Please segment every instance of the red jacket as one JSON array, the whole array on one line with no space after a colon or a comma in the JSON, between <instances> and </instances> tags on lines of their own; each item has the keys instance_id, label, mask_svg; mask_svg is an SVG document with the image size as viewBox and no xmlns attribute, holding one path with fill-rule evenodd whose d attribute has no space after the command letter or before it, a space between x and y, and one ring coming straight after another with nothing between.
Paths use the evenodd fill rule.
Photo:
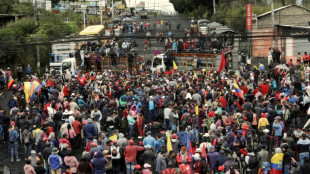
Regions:
<instances>
[{"instance_id":1,"label":"red jacket","mask_svg":"<svg viewBox=\"0 0 310 174\"><path fill-rule=\"evenodd\" d=\"M181 171L182 174L192 174L191 166L188 164L181 164L179 167Z\"/></svg>"},{"instance_id":2,"label":"red jacket","mask_svg":"<svg viewBox=\"0 0 310 174\"><path fill-rule=\"evenodd\" d=\"M181 153L178 153L177 156L177 162L178 164L182 164L183 161ZM185 158L186 158L188 163L192 162L192 158L186 151Z\"/></svg>"},{"instance_id":3,"label":"red jacket","mask_svg":"<svg viewBox=\"0 0 310 174\"><path fill-rule=\"evenodd\" d=\"M66 138L62 138L61 140L60 138L59 144L63 143L67 144L69 149L71 149L71 147L70 143Z\"/></svg>"},{"instance_id":4,"label":"red jacket","mask_svg":"<svg viewBox=\"0 0 310 174\"><path fill-rule=\"evenodd\" d=\"M263 95L266 95L267 94L269 90L269 86L266 84L261 84L261 91Z\"/></svg>"},{"instance_id":5,"label":"red jacket","mask_svg":"<svg viewBox=\"0 0 310 174\"><path fill-rule=\"evenodd\" d=\"M129 142L129 144L130 145L126 146L125 150L124 154L125 152L125 161L128 162L136 162L136 158L138 150L139 151L143 151L144 149L144 147L134 145L134 141L133 140L129 140L128 144Z\"/></svg>"},{"instance_id":6,"label":"red jacket","mask_svg":"<svg viewBox=\"0 0 310 174\"><path fill-rule=\"evenodd\" d=\"M72 126L74 130L74 131L76 134L80 134L81 133L82 125L80 121L76 120L72 123Z\"/></svg>"},{"instance_id":7,"label":"red jacket","mask_svg":"<svg viewBox=\"0 0 310 174\"><path fill-rule=\"evenodd\" d=\"M69 93L70 89L66 86L64 86L63 90L64 96L69 96Z\"/></svg>"}]
</instances>

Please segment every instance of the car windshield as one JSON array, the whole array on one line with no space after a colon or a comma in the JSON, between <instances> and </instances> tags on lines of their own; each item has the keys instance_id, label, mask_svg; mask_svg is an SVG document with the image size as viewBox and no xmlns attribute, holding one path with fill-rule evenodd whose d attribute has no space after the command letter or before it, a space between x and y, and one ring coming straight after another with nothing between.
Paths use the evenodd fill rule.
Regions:
<instances>
[{"instance_id":1,"label":"car windshield","mask_svg":"<svg viewBox=\"0 0 310 174\"><path fill-rule=\"evenodd\" d=\"M71 68L71 62L63 62L62 65L62 71L64 71Z\"/></svg>"},{"instance_id":2,"label":"car windshield","mask_svg":"<svg viewBox=\"0 0 310 174\"><path fill-rule=\"evenodd\" d=\"M153 67L158 67L156 66L161 65L162 58L161 60L161 58L157 58L157 57L153 59Z\"/></svg>"}]
</instances>

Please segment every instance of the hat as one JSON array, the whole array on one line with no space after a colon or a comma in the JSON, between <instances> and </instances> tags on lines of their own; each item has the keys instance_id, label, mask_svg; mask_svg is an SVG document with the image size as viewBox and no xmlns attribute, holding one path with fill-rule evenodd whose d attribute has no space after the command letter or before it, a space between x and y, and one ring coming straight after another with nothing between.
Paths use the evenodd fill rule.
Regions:
<instances>
[{"instance_id":1,"label":"hat","mask_svg":"<svg viewBox=\"0 0 310 174\"><path fill-rule=\"evenodd\" d=\"M117 140L113 140L113 143L117 143Z\"/></svg>"},{"instance_id":2,"label":"hat","mask_svg":"<svg viewBox=\"0 0 310 174\"><path fill-rule=\"evenodd\" d=\"M224 171L224 166L219 166L218 169L220 171Z\"/></svg>"},{"instance_id":3,"label":"hat","mask_svg":"<svg viewBox=\"0 0 310 174\"><path fill-rule=\"evenodd\" d=\"M220 154L224 154L224 150L220 150L219 152Z\"/></svg>"},{"instance_id":4,"label":"hat","mask_svg":"<svg viewBox=\"0 0 310 174\"><path fill-rule=\"evenodd\" d=\"M15 122L13 121L11 121L11 126L14 126L15 124Z\"/></svg>"},{"instance_id":5,"label":"hat","mask_svg":"<svg viewBox=\"0 0 310 174\"><path fill-rule=\"evenodd\" d=\"M282 153L281 147L280 149L279 147L275 149L275 153Z\"/></svg>"},{"instance_id":6,"label":"hat","mask_svg":"<svg viewBox=\"0 0 310 174\"><path fill-rule=\"evenodd\" d=\"M92 119L90 118L87 119L88 122L92 122Z\"/></svg>"},{"instance_id":7,"label":"hat","mask_svg":"<svg viewBox=\"0 0 310 174\"><path fill-rule=\"evenodd\" d=\"M31 150L31 154L36 154L36 151L35 150Z\"/></svg>"},{"instance_id":8,"label":"hat","mask_svg":"<svg viewBox=\"0 0 310 174\"><path fill-rule=\"evenodd\" d=\"M177 139L177 134L174 133L172 136L173 139Z\"/></svg>"},{"instance_id":9,"label":"hat","mask_svg":"<svg viewBox=\"0 0 310 174\"><path fill-rule=\"evenodd\" d=\"M108 150L104 150L103 153L104 154L108 154L110 152Z\"/></svg>"},{"instance_id":10,"label":"hat","mask_svg":"<svg viewBox=\"0 0 310 174\"><path fill-rule=\"evenodd\" d=\"M267 118L267 114L265 113L261 113L261 117L266 118Z\"/></svg>"},{"instance_id":11,"label":"hat","mask_svg":"<svg viewBox=\"0 0 310 174\"><path fill-rule=\"evenodd\" d=\"M160 134L164 134L166 132L164 131L160 131Z\"/></svg>"},{"instance_id":12,"label":"hat","mask_svg":"<svg viewBox=\"0 0 310 174\"><path fill-rule=\"evenodd\" d=\"M238 130L238 133L241 134L244 132L242 130Z\"/></svg>"},{"instance_id":13,"label":"hat","mask_svg":"<svg viewBox=\"0 0 310 174\"><path fill-rule=\"evenodd\" d=\"M69 119L65 119L65 122L68 123L69 123Z\"/></svg>"},{"instance_id":14,"label":"hat","mask_svg":"<svg viewBox=\"0 0 310 174\"><path fill-rule=\"evenodd\" d=\"M145 163L144 166L144 168L151 168L151 165L147 163Z\"/></svg>"},{"instance_id":15,"label":"hat","mask_svg":"<svg viewBox=\"0 0 310 174\"><path fill-rule=\"evenodd\" d=\"M276 117L275 118L275 119L280 120L282 119L280 118L282 117L278 116Z\"/></svg>"},{"instance_id":16,"label":"hat","mask_svg":"<svg viewBox=\"0 0 310 174\"><path fill-rule=\"evenodd\" d=\"M268 129L264 129L263 132L265 133L269 133L269 130Z\"/></svg>"},{"instance_id":17,"label":"hat","mask_svg":"<svg viewBox=\"0 0 310 174\"><path fill-rule=\"evenodd\" d=\"M199 147L198 149L197 147L196 152L201 153L202 151Z\"/></svg>"},{"instance_id":18,"label":"hat","mask_svg":"<svg viewBox=\"0 0 310 174\"><path fill-rule=\"evenodd\" d=\"M202 136L205 137L209 137L211 135L208 133L206 133Z\"/></svg>"},{"instance_id":19,"label":"hat","mask_svg":"<svg viewBox=\"0 0 310 174\"><path fill-rule=\"evenodd\" d=\"M210 150L215 150L215 148L216 147L212 146L211 145Z\"/></svg>"},{"instance_id":20,"label":"hat","mask_svg":"<svg viewBox=\"0 0 310 174\"><path fill-rule=\"evenodd\" d=\"M151 145L147 145L143 147L150 149L152 148Z\"/></svg>"},{"instance_id":21,"label":"hat","mask_svg":"<svg viewBox=\"0 0 310 174\"><path fill-rule=\"evenodd\" d=\"M140 165L135 165L134 168L138 170L142 168L141 167Z\"/></svg>"},{"instance_id":22,"label":"hat","mask_svg":"<svg viewBox=\"0 0 310 174\"><path fill-rule=\"evenodd\" d=\"M139 141L139 146L143 146L143 142L141 141Z\"/></svg>"},{"instance_id":23,"label":"hat","mask_svg":"<svg viewBox=\"0 0 310 174\"><path fill-rule=\"evenodd\" d=\"M243 126L243 130L249 130L249 128L247 124L244 124Z\"/></svg>"},{"instance_id":24,"label":"hat","mask_svg":"<svg viewBox=\"0 0 310 174\"><path fill-rule=\"evenodd\" d=\"M148 130L147 135L151 135L151 131L149 131Z\"/></svg>"},{"instance_id":25,"label":"hat","mask_svg":"<svg viewBox=\"0 0 310 174\"><path fill-rule=\"evenodd\" d=\"M200 159L200 155L197 153L193 156L194 160L196 160L196 161Z\"/></svg>"}]
</instances>

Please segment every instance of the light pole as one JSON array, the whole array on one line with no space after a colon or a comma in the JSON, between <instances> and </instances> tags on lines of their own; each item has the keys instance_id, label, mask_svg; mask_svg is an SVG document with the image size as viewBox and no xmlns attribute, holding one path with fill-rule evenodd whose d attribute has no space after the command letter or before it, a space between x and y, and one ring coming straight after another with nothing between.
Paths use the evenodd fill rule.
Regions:
<instances>
[{"instance_id":1,"label":"light pole","mask_svg":"<svg viewBox=\"0 0 310 174\"><path fill-rule=\"evenodd\" d=\"M34 10L35 24L37 28L36 31L35 35L36 45L36 50L37 66L37 72L39 76L40 73L40 51L38 43L39 26L38 21L38 13L37 4L37 0L35 0L34 5Z\"/></svg>"},{"instance_id":2,"label":"light pole","mask_svg":"<svg viewBox=\"0 0 310 174\"><path fill-rule=\"evenodd\" d=\"M216 13L215 2L215 0L213 0L213 4L214 14Z\"/></svg>"}]
</instances>

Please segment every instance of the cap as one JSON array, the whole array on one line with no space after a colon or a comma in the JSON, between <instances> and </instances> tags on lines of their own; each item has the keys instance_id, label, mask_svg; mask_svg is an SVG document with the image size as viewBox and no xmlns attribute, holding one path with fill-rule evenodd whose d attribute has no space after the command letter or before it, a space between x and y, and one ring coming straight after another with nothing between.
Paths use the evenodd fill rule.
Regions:
<instances>
[{"instance_id":1,"label":"cap","mask_svg":"<svg viewBox=\"0 0 310 174\"><path fill-rule=\"evenodd\" d=\"M141 170L141 166L139 165L135 165L134 168L139 170L140 168Z\"/></svg>"},{"instance_id":2,"label":"cap","mask_svg":"<svg viewBox=\"0 0 310 174\"><path fill-rule=\"evenodd\" d=\"M261 117L266 118L267 118L267 114L265 113L261 113Z\"/></svg>"},{"instance_id":3,"label":"cap","mask_svg":"<svg viewBox=\"0 0 310 174\"><path fill-rule=\"evenodd\" d=\"M149 131L148 130L147 135L151 135L151 131Z\"/></svg>"},{"instance_id":4,"label":"cap","mask_svg":"<svg viewBox=\"0 0 310 174\"><path fill-rule=\"evenodd\" d=\"M117 143L117 140L113 140L113 143Z\"/></svg>"},{"instance_id":5,"label":"cap","mask_svg":"<svg viewBox=\"0 0 310 174\"><path fill-rule=\"evenodd\" d=\"M220 154L224 154L224 150L220 150L219 152Z\"/></svg>"},{"instance_id":6,"label":"cap","mask_svg":"<svg viewBox=\"0 0 310 174\"><path fill-rule=\"evenodd\" d=\"M275 119L280 120L282 119L280 118L282 117L278 116L276 117L275 118Z\"/></svg>"},{"instance_id":7,"label":"cap","mask_svg":"<svg viewBox=\"0 0 310 174\"><path fill-rule=\"evenodd\" d=\"M143 146L143 142L141 141L139 141L139 146Z\"/></svg>"},{"instance_id":8,"label":"cap","mask_svg":"<svg viewBox=\"0 0 310 174\"><path fill-rule=\"evenodd\" d=\"M263 132L268 133L269 133L269 129L264 129Z\"/></svg>"},{"instance_id":9,"label":"cap","mask_svg":"<svg viewBox=\"0 0 310 174\"><path fill-rule=\"evenodd\" d=\"M220 171L224 171L224 166L219 166L218 169Z\"/></svg>"},{"instance_id":10,"label":"cap","mask_svg":"<svg viewBox=\"0 0 310 174\"><path fill-rule=\"evenodd\" d=\"M151 145L147 145L143 147L150 149L152 148Z\"/></svg>"},{"instance_id":11,"label":"cap","mask_svg":"<svg viewBox=\"0 0 310 174\"><path fill-rule=\"evenodd\" d=\"M144 164L144 168L150 168L152 166L150 164L146 163Z\"/></svg>"}]
</instances>

